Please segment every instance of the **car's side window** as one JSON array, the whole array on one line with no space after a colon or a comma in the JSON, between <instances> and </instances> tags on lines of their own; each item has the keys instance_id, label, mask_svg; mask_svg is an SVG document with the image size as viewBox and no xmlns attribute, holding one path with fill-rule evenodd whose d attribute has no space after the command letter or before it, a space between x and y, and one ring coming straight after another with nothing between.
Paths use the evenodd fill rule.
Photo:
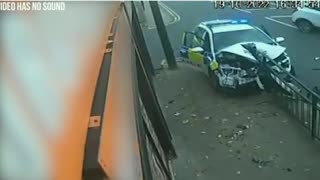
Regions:
<instances>
[{"instance_id":1,"label":"car's side window","mask_svg":"<svg viewBox=\"0 0 320 180\"><path fill-rule=\"evenodd\" d=\"M203 43L203 42L202 38L196 36L196 34L188 32L185 33L184 45L190 48L198 47L202 47Z\"/></svg>"},{"instance_id":2,"label":"car's side window","mask_svg":"<svg viewBox=\"0 0 320 180\"><path fill-rule=\"evenodd\" d=\"M203 45L203 39L201 37L195 36L194 36L192 40L192 43L191 48L198 47L202 47Z\"/></svg>"},{"instance_id":3,"label":"car's side window","mask_svg":"<svg viewBox=\"0 0 320 180\"><path fill-rule=\"evenodd\" d=\"M210 52L211 51L210 42L210 37L208 33L206 32L205 31L204 39L203 48L205 52Z\"/></svg>"},{"instance_id":4,"label":"car's side window","mask_svg":"<svg viewBox=\"0 0 320 180\"><path fill-rule=\"evenodd\" d=\"M194 30L196 31L194 32L197 37L203 38L204 33L206 32L205 29L198 27Z\"/></svg>"},{"instance_id":5,"label":"car's side window","mask_svg":"<svg viewBox=\"0 0 320 180\"><path fill-rule=\"evenodd\" d=\"M205 29L198 27L197 27L194 32L194 37L192 41L192 47L191 45L192 49L194 47L202 47L203 45L203 36L206 31L205 30Z\"/></svg>"}]
</instances>

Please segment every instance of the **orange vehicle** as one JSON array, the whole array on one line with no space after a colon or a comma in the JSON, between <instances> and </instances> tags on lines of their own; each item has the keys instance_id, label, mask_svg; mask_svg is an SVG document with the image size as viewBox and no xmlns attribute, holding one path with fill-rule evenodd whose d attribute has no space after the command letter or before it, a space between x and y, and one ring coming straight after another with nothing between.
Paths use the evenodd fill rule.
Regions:
<instances>
[{"instance_id":1,"label":"orange vehicle","mask_svg":"<svg viewBox=\"0 0 320 180\"><path fill-rule=\"evenodd\" d=\"M32 11L24 12L10 12L2 13L1 24L1 62L0 71L1 85L0 89L2 118L0 155L1 155L0 178L6 180L24 179L29 180L70 180L93 179L128 180L142 179L147 180L158 179L165 180L174 179L171 168L171 162L176 156L171 137L157 99L147 65L148 55L143 48L144 44L138 38L141 32L133 4L129 2L66 2L66 10L59 12L36 12Z\"/></svg>"}]
</instances>

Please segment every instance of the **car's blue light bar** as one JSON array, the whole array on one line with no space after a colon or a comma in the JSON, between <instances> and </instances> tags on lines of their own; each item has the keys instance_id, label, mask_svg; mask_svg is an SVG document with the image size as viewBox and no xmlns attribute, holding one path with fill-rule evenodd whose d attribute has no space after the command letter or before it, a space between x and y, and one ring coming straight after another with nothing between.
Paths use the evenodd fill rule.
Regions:
<instances>
[{"instance_id":1,"label":"car's blue light bar","mask_svg":"<svg viewBox=\"0 0 320 180\"><path fill-rule=\"evenodd\" d=\"M240 19L242 20L215 20L206 22L205 24L212 26L216 25L231 24L248 24L248 20L244 19Z\"/></svg>"},{"instance_id":2,"label":"car's blue light bar","mask_svg":"<svg viewBox=\"0 0 320 180\"><path fill-rule=\"evenodd\" d=\"M248 24L248 20L243 19L241 20L232 20L231 23L234 24Z\"/></svg>"}]
</instances>

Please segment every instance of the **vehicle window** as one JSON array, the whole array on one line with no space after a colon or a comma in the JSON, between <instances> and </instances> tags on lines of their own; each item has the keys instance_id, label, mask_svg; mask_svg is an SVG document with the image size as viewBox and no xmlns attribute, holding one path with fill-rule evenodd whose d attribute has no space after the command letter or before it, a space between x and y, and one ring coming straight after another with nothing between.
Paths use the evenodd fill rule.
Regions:
<instances>
[{"instance_id":1,"label":"vehicle window","mask_svg":"<svg viewBox=\"0 0 320 180\"><path fill-rule=\"evenodd\" d=\"M239 43L244 42L261 42L269 44L274 44L274 43L271 38L270 38L258 30L256 29L252 29L248 30L244 30L238 31L226 32L218 33L214 34L214 38L215 50L218 51L229 46Z\"/></svg>"},{"instance_id":2,"label":"vehicle window","mask_svg":"<svg viewBox=\"0 0 320 180\"><path fill-rule=\"evenodd\" d=\"M194 32L197 37L203 38L203 36L206 31L202 28L199 27L195 29L195 32Z\"/></svg>"},{"instance_id":3,"label":"vehicle window","mask_svg":"<svg viewBox=\"0 0 320 180\"><path fill-rule=\"evenodd\" d=\"M204 51L206 52L210 52L211 51L210 42L210 37L208 33L205 33L204 41L203 46Z\"/></svg>"},{"instance_id":4,"label":"vehicle window","mask_svg":"<svg viewBox=\"0 0 320 180\"><path fill-rule=\"evenodd\" d=\"M204 43L203 39L197 36L193 36L191 48L192 46L192 48L197 47L202 47Z\"/></svg>"},{"instance_id":5,"label":"vehicle window","mask_svg":"<svg viewBox=\"0 0 320 180\"><path fill-rule=\"evenodd\" d=\"M185 42L184 42L186 46L192 48L197 47L201 47L203 46L203 42L202 38L196 36L195 34L191 33L186 33L185 36Z\"/></svg>"}]
</instances>

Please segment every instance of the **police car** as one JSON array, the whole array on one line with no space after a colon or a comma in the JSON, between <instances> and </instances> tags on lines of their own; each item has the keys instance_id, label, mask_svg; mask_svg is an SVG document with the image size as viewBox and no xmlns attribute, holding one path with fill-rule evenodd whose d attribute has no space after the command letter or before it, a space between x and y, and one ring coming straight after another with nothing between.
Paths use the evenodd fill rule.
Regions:
<instances>
[{"instance_id":1,"label":"police car","mask_svg":"<svg viewBox=\"0 0 320 180\"><path fill-rule=\"evenodd\" d=\"M246 44L254 44L257 49L269 58L273 60L281 66L286 71L295 74L294 69L291 64L291 61L286 52L286 48L279 45L285 39L282 37L278 37L274 39L265 31L255 26L248 24L248 20L214 20L200 23L192 32L184 32L183 37L183 44L180 50L180 54L183 59L197 66L201 67L213 83L215 87L221 88L221 87L237 89L240 86L253 83L264 90L264 86L260 79L262 75L260 71L261 63L258 58L254 57L245 47ZM280 68L273 65L272 68L278 72L281 72Z\"/></svg>"}]
</instances>

